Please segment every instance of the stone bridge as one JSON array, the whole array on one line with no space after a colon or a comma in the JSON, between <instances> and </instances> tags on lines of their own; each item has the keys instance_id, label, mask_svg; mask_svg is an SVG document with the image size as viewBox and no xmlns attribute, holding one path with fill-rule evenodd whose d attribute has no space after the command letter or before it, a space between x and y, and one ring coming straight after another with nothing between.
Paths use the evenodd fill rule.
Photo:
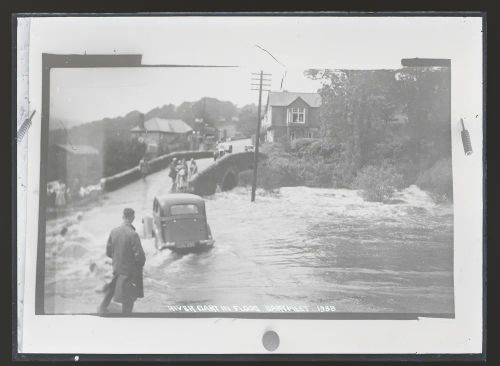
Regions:
<instances>
[{"instance_id":1,"label":"stone bridge","mask_svg":"<svg viewBox=\"0 0 500 366\"><path fill-rule=\"evenodd\" d=\"M190 182L191 191L196 194L201 196L206 195L211 195L215 193L219 190L224 191L232 189L238 185L238 179L239 173L246 170L253 169L254 152L240 152L227 154L218 160L195 176ZM259 153L259 161L261 161L267 157L263 154Z\"/></svg>"},{"instance_id":2,"label":"stone bridge","mask_svg":"<svg viewBox=\"0 0 500 366\"><path fill-rule=\"evenodd\" d=\"M181 151L179 152L175 152L161 156L151 160L149 163L150 168L149 173L153 173L159 171L168 167L173 158L181 159L183 158L188 160L192 158L196 159L200 159L213 157L213 151ZM112 191L129 184L141 178L140 170L138 166L132 168L109 177L101 179L101 185L104 191Z\"/></svg>"}]
</instances>

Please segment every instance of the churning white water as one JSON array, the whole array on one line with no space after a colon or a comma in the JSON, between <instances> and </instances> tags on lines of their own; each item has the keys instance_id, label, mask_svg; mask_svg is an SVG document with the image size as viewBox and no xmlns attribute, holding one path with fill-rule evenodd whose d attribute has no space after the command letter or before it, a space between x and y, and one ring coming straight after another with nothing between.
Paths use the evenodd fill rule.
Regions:
<instances>
[{"instance_id":1,"label":"churning white water","mask_svg":"<svg viewBox=\"0 0 500 366\"><path fill-rule=\"evenodd\" d=\"M240 187L228 192L219 193L206 199L208 220L216 241L214 249L205 253L180 256L168 251L156 252L152 239L142 239L147 258L144 272L145 297L137 301L135 311L166 312L169 305L333 305L339 312L406 312L453 313L453 210L451 205L435 204L427 194L414 185L396 194L396 204L365 202L355 190L298 187L282 188L276 193L258 192L256 203L250 203L250 190ZM144 182L137 182L116 192L109 193L98 206L83 212L81 219L69 217L48 221L47 226L46 259L46 311L57 313L95 312L102 295L99 291L111 274L110 260L104 255L107 236L112 228L120 223L121 210L127 205L136 209L137 231L141 231L140 218L151 213L152 197L168 189L167 172L159 172Z\"/></svg>"}]
</instances>

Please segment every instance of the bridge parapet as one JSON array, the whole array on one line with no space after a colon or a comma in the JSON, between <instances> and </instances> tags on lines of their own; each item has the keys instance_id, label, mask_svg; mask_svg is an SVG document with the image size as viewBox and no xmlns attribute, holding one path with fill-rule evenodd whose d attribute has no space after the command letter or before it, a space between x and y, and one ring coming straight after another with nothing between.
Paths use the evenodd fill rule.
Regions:
<instances>
[{"instance_id":1,"label":"bridge parapet","mask_svg":"<svg viewBox=\"0 0 500 366\"><path fill-rule=\"evenodd\" d=\"M180 152L175 152L158 157L149 161L149 174L165 169L170 163L174 157L178 159L184 158L188 160L192 158L199 159L213 157L213 151L178 151ZM138 166L135 167L106 178L101 179L101 185L104 191L112 191L140 179L141 177L140 171Z\"/></svg>"},{"instance_id":2,"label":"bridge parapet","mask_svg":"<svg viewBox=\"0 0 500 366\"><path fill-rule=\"evenodd\" d=\"M233 153L227 154L215 162L206 169L197 174L189 183L193 193L203 196L215 194L219 188L222 191L233 189L238 183L238 177L239 173L246 170L253 169L254 152L242 152L240 153ZM267 157L265 154L259 153L259 162Z\"/></svg>"}]
</instances>

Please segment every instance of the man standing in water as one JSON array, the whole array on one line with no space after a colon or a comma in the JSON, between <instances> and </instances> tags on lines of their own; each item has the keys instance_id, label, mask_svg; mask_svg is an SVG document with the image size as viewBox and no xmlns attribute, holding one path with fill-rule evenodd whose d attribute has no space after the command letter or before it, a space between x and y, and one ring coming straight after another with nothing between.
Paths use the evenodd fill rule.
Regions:
<instances>
[{"instance_id":1,"label":"man standing in water","mask_svg":"<svg viewBox=\"0 0 500 366\"><path fill-rule=\"evenodd\" d=\"M117 302L122 303L122 312L129 315L132 311L135 300L144 296L143 289L143 267L145 263L145 254L139 237L132 223L135 217L134 209L129 208L125 208L123 212L123 224L112 230L109 237L106 248L106 255L112 259L113 273L113 278L111 282L107 287L105 296L98 310L101 314L107 312L107 308L113 298Z\"/></svg>"}]
</instances>

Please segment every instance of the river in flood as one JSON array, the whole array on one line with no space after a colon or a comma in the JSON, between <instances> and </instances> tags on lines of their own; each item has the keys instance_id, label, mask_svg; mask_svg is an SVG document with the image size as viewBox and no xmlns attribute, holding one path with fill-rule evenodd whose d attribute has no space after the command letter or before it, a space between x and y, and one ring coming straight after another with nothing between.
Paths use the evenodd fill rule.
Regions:
<instances>
[{"instance_id":1,"label":"river in flood","mask_svg":"<svg viewBox=\"0 0 500 366\"><path fill-rule=\"evenodd\" d=\"M177 255L167 250L156 252L153 239L141 239L147 258L144 270L144 285L145 297L136 301L135 312L167 312L172 305L283 305L334 306L337 312L450 313L454 313L453 288L453 206L435 204L427 194L414 185L396 194L397 204L365 202L355 190L296 187L282 188L276 193L258 192L256 202L251 204L249 189L241 187L206 198L208 220L216 242L213 250L200 254ZM99 291L110 278L110 261L104 254L108 231L120 223L121 210L127 205L136 209L137 231L142 232L141 217L151 213L152 197L164 188L160 182L169 180L163 171L143 182L137 182L119 191L110 193L95 207L82 212L80 218L73 216L47 221L45 298L47 313L94 313L103 295ZM64 226L68 230L64 236L59 233Z\"/></svg>"}]
</instances>

